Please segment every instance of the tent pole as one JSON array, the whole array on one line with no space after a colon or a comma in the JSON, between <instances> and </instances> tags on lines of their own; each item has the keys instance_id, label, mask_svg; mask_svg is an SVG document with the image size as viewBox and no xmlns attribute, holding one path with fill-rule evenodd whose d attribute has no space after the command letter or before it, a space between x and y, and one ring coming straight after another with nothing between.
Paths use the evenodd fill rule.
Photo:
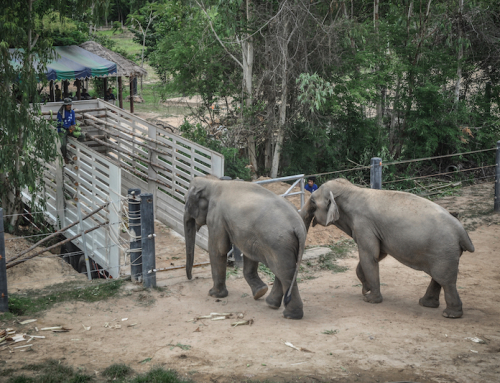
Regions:
<instances>
[{"instance_id":1,"label":"tent pole","mask_svg":"<svg viewBox=\"0 0 500 383\"><path fill-rule=\"evenodd\" d=\"M134 113L134 107L133 90L133 83L134 77L132 76L129 77L130 97L130 113Z\"/></svg>"},{"instance_id":2,"label":"tent pole","mask_svg":"<svg viewBox=\"0 0 500 383\"><path fill-rule=\"evenodd\" d=\"M104 93L103 98L106 102L107 100L107 93L108 85L108 81L107 77L104 77L103 79L103 83Z\"/></svg>"},{"instance_id":3,"label":"tent pole","mask_svg":"<svg viewBox=\"0 0 500 383\"><path fill-rule=\"evenodd\" d=\"M119 76L118 79L118 90L119 106L122 110L123 108L123 102L122 85L122 76Z\"/></svg>"}]
</instances>

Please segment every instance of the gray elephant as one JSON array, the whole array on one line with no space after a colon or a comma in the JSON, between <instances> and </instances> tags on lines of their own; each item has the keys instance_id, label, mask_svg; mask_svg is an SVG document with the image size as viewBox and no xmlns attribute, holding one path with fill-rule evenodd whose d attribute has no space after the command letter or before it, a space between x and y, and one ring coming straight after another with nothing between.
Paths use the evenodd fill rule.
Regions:
<instances>
[{"instance_id":1,"label":"gray elephant","mask_svg":"<svg viewBox=\"0 0 500 383\"><path fill-rule=\"evenodd\" d=\"M414 269L423 271L432 277L426 292L419 302L422 306L435 308L439 307L439 297L442 286L447 306L442 315L449 318L457 318L463 316L462 305L456 286L459 261L463 251L474 252L474 247L467 233L459 221L446 210L433 202L409 193L402 192L359 188L344 179L334 179L324 184L313 193L300 213L308 230L311 223L326 226L333 224L352 237L359 247L359 261L356 272L361 282L365 301L372 303L380 303L383 299L380 291L379 262L389 254L402 263Z\"/></svg>"},{"instance_id":2,"label":"gray elephant","mask_svg":"<svg viewBox=\"0 0 500 383\"><path fill-rule=\"evenodd\" d=\"M287 201L259 185L251 183L234 181L222 181L212 176L193 178L186 197L184 220L184 227L186 243L186 270L188 279L192 279L192 272L196 231L200 229L203 225L207 225L209 234L209 251L214 287L208 292L211 296L220 298L229 295L226 286L226 255L234 243L244 254L243 274L252 291L254 299L260 298L267 292L268 288L258 275L258 263L262 261L276 276L272 289L266 301L271 308L278 309L284 297L285 310L283 314L286 319L301 319L303 315L303 306L296 282L296 277L303 254L307 232L304 224L296 209Z\"/></svg>"}]
</instances>

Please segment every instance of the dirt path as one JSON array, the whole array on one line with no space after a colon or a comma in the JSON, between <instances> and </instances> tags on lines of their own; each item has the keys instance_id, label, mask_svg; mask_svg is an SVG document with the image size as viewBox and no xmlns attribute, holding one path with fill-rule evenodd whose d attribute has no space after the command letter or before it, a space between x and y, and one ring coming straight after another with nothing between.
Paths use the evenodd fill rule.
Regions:
<instances>
[{"instance_id":1,"label":"dirt path","mask_svg":"<svg viewBox=\"0 0 500 383\"><path fill-rule=\"evenodd\" d=\"M63 360L74 366L83 366L88 372L101 371L112 363L126 363L138 372L147 371L153 364L174 368L198 382L224 382L257 379L277 381L392 382L399 381L438 382L500 382L500 298L499 255L500 241L500 215L490 214L493 199L492 182L464 189L460 196L448 197L438 202L474 221L475 230L469 232L476 249L475 253L464 253L461 259L458 286L464 309L464 317L454 320L440 316L445 304L442 295L440 309L431 309L418 306L418 300L424 293L430 279L427 275L404 266L390 257L382 262L380 269L384 302L376 305L364 303L355 270L358 254L355 248L349 257L338 261L339 265L348 267L347 272L339 273L318 269L312 260L311 266L305 265L299 288L304 303L305 315L301 321L284 320L281 310L268 309L263 299L254 301L249 288L241 275L229 273L228 288L230 294L226 299L217 300L206 295L212 284L209 267L193 269L193 281L187 281L184 270L158 274L158 283L163 289L148 291L129 283L124 287L121 298L90 304L78 302L61 304L45 313L37 322L38 326L64 325L73 329L70 333L47 334L47 339L37 340L31 352L0 352L0 359L6 361L5 368L18 366L28 360L32 363L42 361L49 357ZM177 235L166 229L157 228L158 268L184 263L184 245ZM231 327L236 318L214 321L195 317L216 313L243 313L243 320L253 319L253 325ZM312 234L310 244L330 244L343 236L336 228L330 227ZM207 253L197 248L194 262L207 260ZM0 325L22 329L19 324L8 322ZM468 338L480 338L485 343L476 343ZM289 342L303 351L288 347L284 342ZM90 331L83 330L82 324L92 327ZM120 329L109 328L116 324L123 325ZM32 332L33 324L23 327Z\"/></svg>"}]
</instances>

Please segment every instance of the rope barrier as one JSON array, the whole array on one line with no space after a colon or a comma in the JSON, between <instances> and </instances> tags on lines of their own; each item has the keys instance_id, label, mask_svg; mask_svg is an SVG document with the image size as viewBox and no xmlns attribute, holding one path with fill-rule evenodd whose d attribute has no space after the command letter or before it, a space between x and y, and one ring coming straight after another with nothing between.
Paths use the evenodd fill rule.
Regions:
<instances>
[{"instance_id":1,"label":"rope barrier","mask_svg":"<svg viewBox=\"0 0 500 383\"><path fill-rule=\"evenodd\" d=\"M488 165L490 166L485 166L468 169L460 170L449 172L435 174L423 176L413 177L409 178L390 181L387 181L382 184L387 184L399 182L408 181L418 179L434 177L443 175L454 174L461 172L463 172L475 170L488 168L492 167L496 167L496 165Z\"/></svg>"}]
</instances>

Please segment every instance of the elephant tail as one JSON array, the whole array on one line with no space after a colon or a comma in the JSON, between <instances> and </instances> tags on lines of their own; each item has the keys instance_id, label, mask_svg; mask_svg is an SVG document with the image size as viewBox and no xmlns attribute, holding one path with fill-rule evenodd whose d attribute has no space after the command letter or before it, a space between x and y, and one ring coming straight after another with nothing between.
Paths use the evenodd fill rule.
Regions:
<instances>
[{"instance_id":1,"label":"elephant tail","mask_svg":"<svg viewBox=\"0 0 500 383\"><path fill-rule=\"evenodd\" d=\"M474 246L468 234L464 229L460 237L459 243L462 250L463 251L474 252L475 250Z\"/></svg>"},{"instance_id":2,"label":"elephant tail","mask_svg":"<svg viewBox=\"0 0 500 383\"><path fill-rule=\"evenodd\" d=\"M296 281L298 273L302 259L305 247L305 243L307 231L305 231L303 225L299 228L295 228L294 233L297 239L298 246L297 251L297 256L296 269L291 283L286 292L284 296L284 302L285 308L291 300L291 295L292 289Z\"/></svg>"}]
</instances>

